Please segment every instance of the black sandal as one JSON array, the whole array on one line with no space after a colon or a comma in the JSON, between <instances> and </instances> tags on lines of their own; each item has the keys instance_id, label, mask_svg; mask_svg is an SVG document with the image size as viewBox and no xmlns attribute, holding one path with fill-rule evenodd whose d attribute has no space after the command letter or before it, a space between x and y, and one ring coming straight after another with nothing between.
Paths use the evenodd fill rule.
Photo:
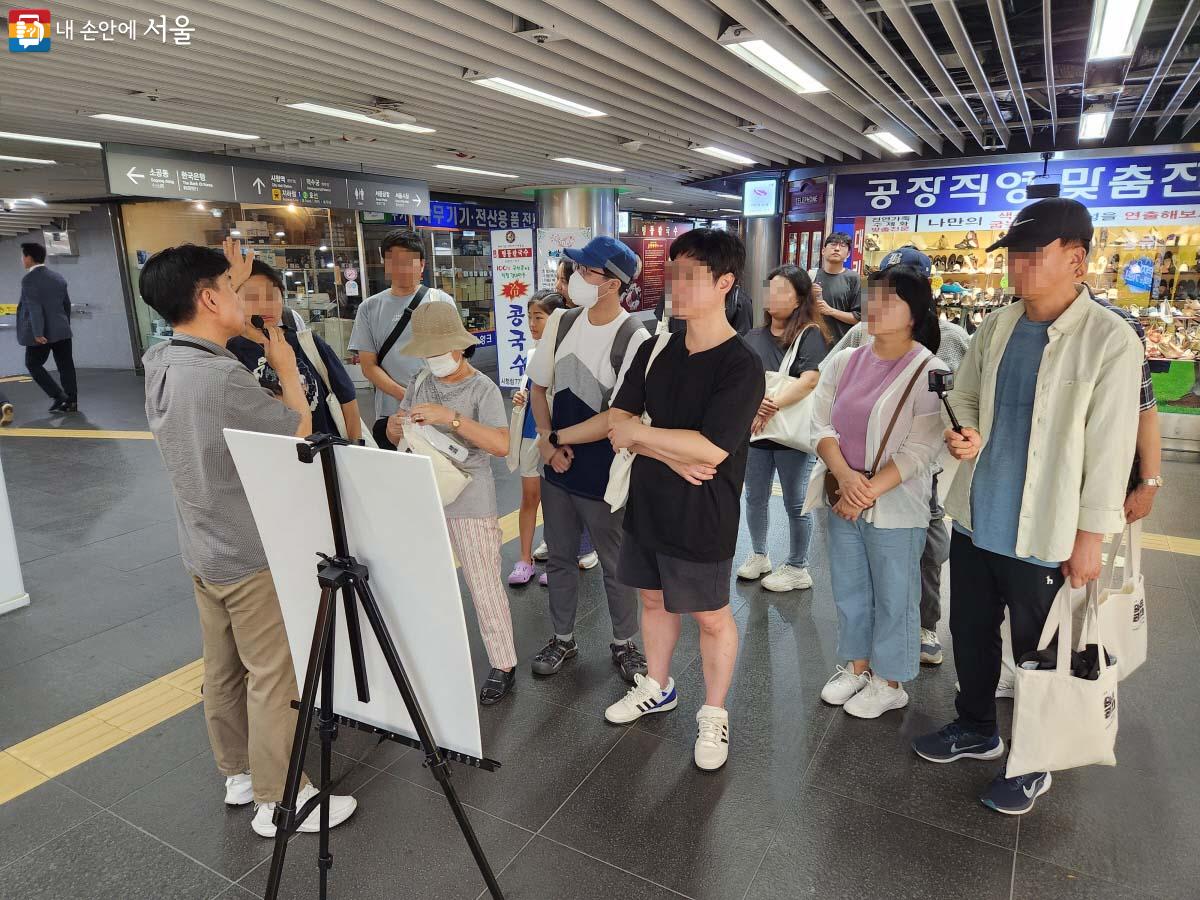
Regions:
<instances>
[{"instance_id":1,"label":"black sandal","mask_svg":"<svg viewBox=\"0 0 1200 900\"><path fill-rule=\"evenodd\" d=\"M479 701L483 705L493 705L505 697L511 690L515 682L515 668L507 672L497 668L492 668L486 681L480 692Z\"/></svg>"}]
</instances>

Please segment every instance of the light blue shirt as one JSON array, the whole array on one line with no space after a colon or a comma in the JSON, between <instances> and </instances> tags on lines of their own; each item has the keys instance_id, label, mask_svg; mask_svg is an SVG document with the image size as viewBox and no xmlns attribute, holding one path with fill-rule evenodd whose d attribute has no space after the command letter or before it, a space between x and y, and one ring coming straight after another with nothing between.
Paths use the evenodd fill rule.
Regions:
<instances>
[{"instance_id":1,"label":"light blue shirt","mask_svg":"<svg viewBox=\"0 0 1200 900\"><path fill-rule=\"evenodd\" d=\"M995 414L989 437L976 467L970 497L973 534L956 523L955 529L971 536L974 544L981 549L1042 566L1057 567L1060 563L1016 556L1016 546L1022 499L1024 492L1038 375L1043 353L1049 342L1049 322L1033 322L1022 316L1015 328L1003 355L997 375L994 403Z\"/></svg>"}]
</instances>

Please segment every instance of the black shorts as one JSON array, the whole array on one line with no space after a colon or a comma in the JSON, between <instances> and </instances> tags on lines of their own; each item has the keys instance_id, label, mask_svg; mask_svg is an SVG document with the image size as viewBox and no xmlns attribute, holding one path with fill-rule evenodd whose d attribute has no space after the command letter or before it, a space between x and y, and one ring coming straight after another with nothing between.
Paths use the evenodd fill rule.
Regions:
<instances>
[{"instance_id":1,"label":"black shorts","mask_svg":"<svg viewBox=\"0 0 1200 900\"><path fill-rule=\"evenodd\" d=\"M622 537L617 579L626 586L644 590L663 591L666 611L679 614L715 611L729 606L733 558L719 562L695 562L665 555L644 547L626 531Z\"/></svg>"}]
</instances>

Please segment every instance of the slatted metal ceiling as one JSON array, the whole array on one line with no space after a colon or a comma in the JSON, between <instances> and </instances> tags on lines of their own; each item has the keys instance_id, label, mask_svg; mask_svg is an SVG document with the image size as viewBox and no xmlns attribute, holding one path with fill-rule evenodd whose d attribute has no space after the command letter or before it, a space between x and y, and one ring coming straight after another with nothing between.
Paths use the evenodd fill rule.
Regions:
<instances>
[{"instance_id":1,"label":"slatted metal ceiling","mask_svg":"<svg viewBox=\"0 0 1200 900\"><path fill-rule=\"evenodd\" d=\"M1073 145L1079 114L1093 99L1117 99L1114 143L1178 140L1200 122L1197 18L1200 0L1154 0L1136 55L1118 65L1088 66L1084 57L1093 0L641 0L344 0L340 2L176 0L169 15L187 15L196 29L191 48L149 39L84 42L78 30L86 20L135 19L141 23L168 10L150 0L73 0L53 7L55 17L75 21L74 40L54 39L52 53L0 56L0 130L90 140L150 144L425 178L435 190L500 196L513 184L609 182L635 185L623 207L706 215L738 204L687 184L743 169L690 149L711 144L771 166L871 161L883 152L863 134L871 126L894 132L929 157ZM97 152L0 139L0 154L54 158L58 166L0 163L0 197L35 196L58 200L96 198L104 193ZM764 39L831 90L797 95L724 49L717 39L735 24ZM289 109L285 104L305 101L359 111L397 109L437 133L413 134ZM604 117L583 118L489 90L465 77L477 74L503 77L606 112ZM257 141L236 141L91 119L92 113L113 113L261 135ZM623 167L623 174L604 173L553 161L561 155ZM438 163L516 174L514 181L434 169Z\"/></svg>"}]
</instances>

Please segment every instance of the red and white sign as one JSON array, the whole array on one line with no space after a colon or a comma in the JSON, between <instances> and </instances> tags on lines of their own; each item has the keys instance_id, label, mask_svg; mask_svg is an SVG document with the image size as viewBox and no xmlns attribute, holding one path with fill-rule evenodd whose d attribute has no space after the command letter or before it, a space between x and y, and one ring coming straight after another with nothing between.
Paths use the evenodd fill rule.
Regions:
<instances>
[{"instance_id":1,"label":"red and white sign","mask_svg":"<svg viewBox=\"0 0 1200 900\"><path fill-rule=\"evenodd\" d=\"M534 291L535 278L533 229L512 229L491 231L492 273L493 277L499 381L501 387L517 387L525 371L532 342L527 323L528 303Z\"/></svg>"}]
</instances>

